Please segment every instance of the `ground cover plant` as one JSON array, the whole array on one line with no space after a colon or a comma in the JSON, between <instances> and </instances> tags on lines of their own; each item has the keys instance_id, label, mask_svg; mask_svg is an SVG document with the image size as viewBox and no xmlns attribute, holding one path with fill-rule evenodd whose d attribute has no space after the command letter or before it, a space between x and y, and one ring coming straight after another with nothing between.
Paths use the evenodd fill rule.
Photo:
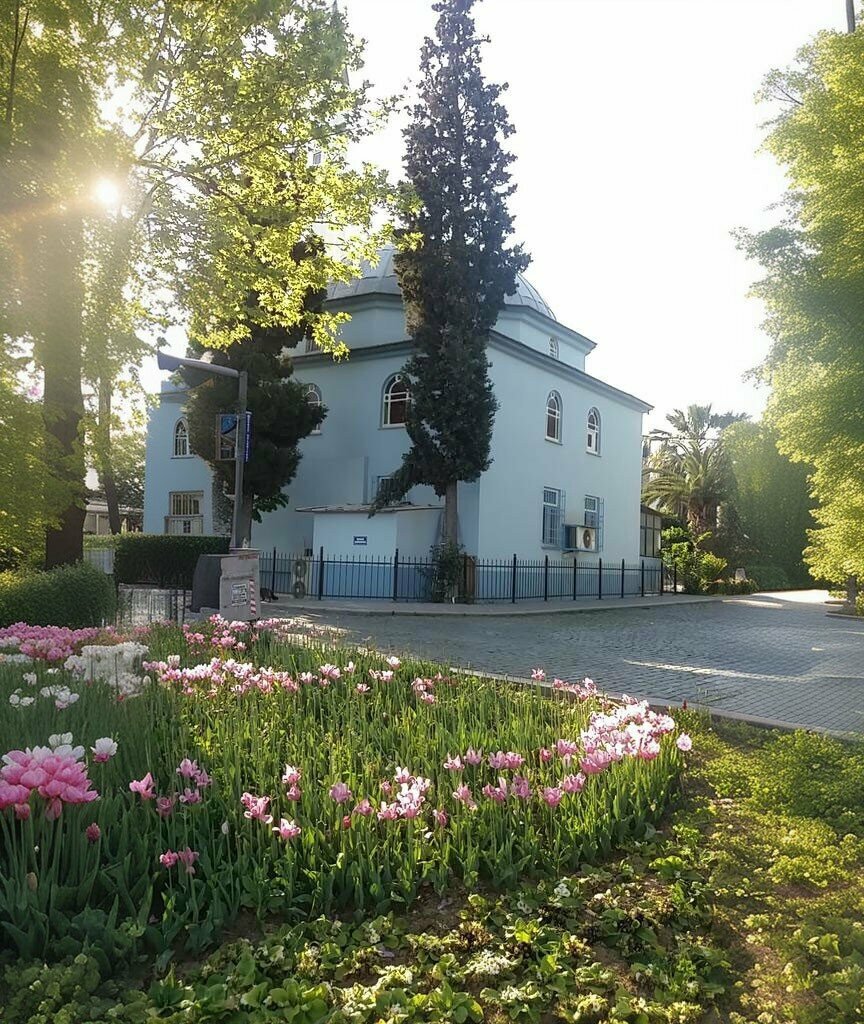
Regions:
<instances>
[{"instance_id":1,"label":"ground cover plant","mask_svg":"<svg viewBox=\"0 0 864 1024\"><path fill-rule=\"evenodd\" d=\"M215 619L190 627L155 627L128 639L114 632L13 626L1 632L0 715L0 935L20 957L54 960L84 952L106 973L125 960L147 954L164 966L175 951L206 948L242 913L291 923L327 914L379 915L454 885L512 887L520 877L560 875L607 856L621 842L646 836L668 803L690 742L670 718L634 701L610 703L589 681L571 685L555 680L550 695L538 670L533 686L519 689L502 681L442 673L436 666L297 640L292 622L274 621L248 627Z\"/></svg>"}]
</instances>

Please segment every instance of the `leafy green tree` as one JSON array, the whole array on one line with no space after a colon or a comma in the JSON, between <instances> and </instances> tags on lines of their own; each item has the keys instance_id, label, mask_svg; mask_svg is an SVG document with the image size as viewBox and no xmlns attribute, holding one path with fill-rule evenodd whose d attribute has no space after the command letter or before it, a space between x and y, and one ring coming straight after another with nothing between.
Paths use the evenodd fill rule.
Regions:
<instances>
[{"instance_id":1,"label":"leafy green tree","mask_svg":"<svg viewBox=\"0 0 864 1024\"><path fill-rule=\"evenodd\" d=\"M693 537L713 534L718 526L718 512L722 503L731 501L734 493L734 478L720 432L722 428L743 417L734 413L715 414L710 406L691 405L684 411L677 409L667 416L671 430L654 430L651 437L659 444L648 459L643 491L644 500L655 505L669 515L679 517L687 523Z\"/></svg>"},{"instance_id":2,"label":"leafy green tree","mask_svg":"<svg viewBox=\"0 0 864 1024\"><path fill-rule=\"evenodd\" d=\"M165 296L197 344L223 348L249 338L253 329L291 328L308 316L304 296L332 279L351 279L362 256L372 257L386 232L371 231L372 213L391 196L383 176L372 167L351 168L346 150L378 123L364 84L351 88L347 74L360 68L361 52L328 0L232 0L205 6L195 0L130 4L114 0L9 0L0 13L0 281L0 331L6 344L27 342L44 375L44 432L55 442L46 448L54 479L70 493L69 504L46 539L48 565L81 558L85 470L83 381L102 341L114 346L136 334L124 330L130 298L126 275L141 285L150 318ZM112 264L95 241L104 225L104 210L93 200L95 184L108 177L120 193L122 261ZM317 310L303 325L323 349L336 350L340 315ZM325 227L339 246L321 247L303 262L292 259L295 245ZM113 293L100 289L100 259L121 284ZM100 331L100 302L118 314L109 331ZM117 95L128 98L121 113L114 117Z\"/></svg>"},{"instance_id":3,"label":"leafy green tree","mask_svg":"<svg viewBox=\"0 0 864 1024\"><path fill-rule=\"evenodd\" d=\"M376 498L376 507L401 499L413 485L430 484L445 501L444 542L454 545L458 540L457 483L476 480L489 467L492 428L497 405L488 371L487 340L507 295L515 290L517 274L530 262L520 246L505 247L513 226L506 202L516 189L508 169L513 159L500 143L514 132L500 99L504 87L486 83L481 70L482 37L477 35L471 13L475 0L444 0L433 5L438 17L435 39L426 39L422 50L419 95L406 133L405 170L417 202L404 227L406 245L396 257L395 266L405 304L408 329L415 351L402 371L411 393L406 425L411 444L401 466Z\"/></svg>"},{"instance_id":4,"label":"leafy green tree","mask_svg":"<svg viewBox=\"0 0 864 1024\"><path fill-rule=\"evenodd\" d=\"M864 183L860 160L864 131L864 30L850 34L822 33L801 53L795 66L784 72L773 72L768 78L762 96L779 110L765 144L788 173L791 188L785 200L785 222L768 231L739 236L743 249L763 266L764 276L754 289L768 309L765 327L774 342L761 372L771 389L765 420L777 431L779 450L794 462L809 467L815 524L805 556L812 574L841 584L851 577L864 577L864 476L860 470L864 462L864 337Z\"/></svg>"},{"instance_id":5,"label":"leafy green tree","mask_svg":"<svg viewBox=\"0 0 864 1024\"><path fill-rule=\"evenodd\" d=\"M260 522L260 514L287 505L288 499L283 490L295 476L300 460L299 441L321 425L327 412L319 402L309 402L306 388L292 379L293 368L289 353L304 337L304 324L298 323L291 330L253 326L249 337L213 354L213 363L247 371L249 376L248 409L252 415L252 441L249 460L244 469L243 504L240 531L241 540L250 536L252 518ZM221 452L217 432L218 415L236 407L237 390L236 381L222 377L214 377L193 389L186 409L191 448L210 464L223 491L233 493L235 468L232 451ZM310 292L306 297L304 319L322 306L323 292ZM295 258L302 260L316 245L295 246Z\"/></svg>"},{"instance_id":6,"label":"leafy green tree","mask_svg":"<svg viewBox=\"0 0 864 1024\"><path fill-rule=\"evenodd\" d=\"M782 569L792 584L805 584L809 579L802 555L807 544L807 530L813 526L806 467L791 462L777 450L777 433L763 423L738 422L725 429L722 436L735 484L735 522L733 535L721 527L720 538L726 545L722 553L737 564L773 566Z\"/></svg>"}]
</instances>

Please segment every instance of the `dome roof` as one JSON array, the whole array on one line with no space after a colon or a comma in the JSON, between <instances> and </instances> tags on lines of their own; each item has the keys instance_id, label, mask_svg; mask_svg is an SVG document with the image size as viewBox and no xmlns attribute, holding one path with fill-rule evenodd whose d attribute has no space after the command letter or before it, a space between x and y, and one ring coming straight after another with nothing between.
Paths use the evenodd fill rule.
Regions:
<instances>
[{"instance_id":1,"label":"dome roof","mask_svg":"<svg viewBox=\"0 0 864 1024\"><path fill-rule=\"evenodd\" d=\"M380 250L380 258L378 263L374 265L364 262L362 275L346 284L341 282L333 283L328 287L328 299L337 300L372 294L401 295L394 267L395 247L387 246ZM516 291L511 295L505 296L505 305L515 307L528 307L555 321L554 313L538 291L520 274L517 278Z\"/></svg>"}]
</instances>

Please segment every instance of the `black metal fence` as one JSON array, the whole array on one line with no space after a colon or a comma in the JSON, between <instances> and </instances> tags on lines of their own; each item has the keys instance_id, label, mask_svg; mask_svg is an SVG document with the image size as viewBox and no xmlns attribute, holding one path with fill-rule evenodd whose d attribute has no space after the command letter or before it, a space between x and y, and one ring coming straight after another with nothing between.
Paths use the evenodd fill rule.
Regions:
<instances>
[{"instance_id":1,"label":"black metal fence","mask_svg":"<svg viewBox=\"0 0 864 1024\"><path fill-rule=\"evenodd\" d=\"M455 570L443 581L440 564L432 558L402 557L397 549L392 557L328 555L322 547L315 556L284 554L275 550L260 555L260 587L276 596L294 596L298 598L356 598L408 601L453 600L459 602L602 599L661 595L678 592L675 572L657 559L644 559L637 564L599 559L594 564L570 559L518 559L480 559L464 554Z\"/></svg>"}]
</instances>

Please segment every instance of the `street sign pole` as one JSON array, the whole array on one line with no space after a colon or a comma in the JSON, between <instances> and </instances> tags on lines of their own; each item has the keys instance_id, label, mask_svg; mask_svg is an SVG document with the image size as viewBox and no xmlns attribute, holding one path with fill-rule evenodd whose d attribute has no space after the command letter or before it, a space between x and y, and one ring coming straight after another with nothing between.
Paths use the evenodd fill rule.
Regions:
<instances>
[{"instance_id":1,"label":"street sign pole","mask_svg":"<svg viewBox=\"0 0 864 1024\"><path fill-rule=\"evenodd\" d=\"M241 548L248 539L243 535L245 531L242 526L244 465L245 465L247 420L246 413L248 381L248 375L246 371L240 371L238 383L238 405L237 422L235 434L235 488L232 533L232 548Z\"/></svg>"}]
</instances>

